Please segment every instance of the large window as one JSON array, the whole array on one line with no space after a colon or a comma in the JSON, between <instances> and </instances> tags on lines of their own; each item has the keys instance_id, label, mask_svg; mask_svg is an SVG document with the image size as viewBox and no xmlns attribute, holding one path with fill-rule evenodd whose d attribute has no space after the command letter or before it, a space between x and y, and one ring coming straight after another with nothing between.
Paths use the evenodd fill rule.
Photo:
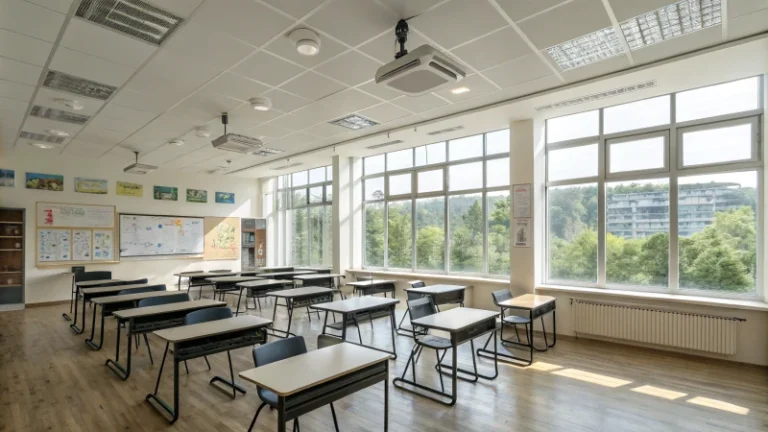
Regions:
<instances>
[{"instance_id":1,"label":"large window","mask_svg":"<svg viewBox=\"0 0 768 432\"><path fill-rule=\"evenodd\" d=\"M332 266L332 172L331 167L327 166L278 177L276 198L278 211L276 222L278 234L278 254L277 265L308 266Z\"/></svg>"},{"instance_id":2,"label":"large window","mask_svg":"<svg viewBox=\"0 0 768 432\"><path fill-rule=\"evenodd\" d=\"M509 144L509 130L501 130L365 158L363 162L364 232L364 265L369 268L459 273L508 277L510 271L509 254L510 239Z\"/></svg>"},{"instance_id":3,"label":"large window","mask_svg":"<svg viewBox=\"0 0 768 432\"><path fill-rule=\"evenodd\" d=\"M761 195L760 186L763 170L759 132L763 118L761 77L755 77L548 120L546 125L547 145L547 254L545 279L550 283L723 296L756 296L759 276L758 241L763 228L756 215Z\"/></svg>"}]
</instances>

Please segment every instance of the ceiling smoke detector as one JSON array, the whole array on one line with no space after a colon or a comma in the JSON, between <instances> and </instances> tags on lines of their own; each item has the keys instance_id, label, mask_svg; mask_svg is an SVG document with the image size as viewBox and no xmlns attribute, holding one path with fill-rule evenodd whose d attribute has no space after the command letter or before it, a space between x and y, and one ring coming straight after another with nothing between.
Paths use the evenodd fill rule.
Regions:
<instances>
[{"instance_id":1,"label":"ceiling smoke detector","mask_svg":"<svg viewBox=\"0 0 768 432\"><path fill-rule=\"evenodd\" d=\"M138 163L138 159L139 153L138 151L134 151L135 157L135 163L132 164L124 168L124 172L127 173L143 175L153 172L158 169L158 167L149 165L143 164Z\"/></svg>"},{"instance_id":2,"label":"ceiling smoke detector","mask_svg":"<svg viewBox=\"0 0 768 432\"><path fill-rule=\"evenodd\" d=\"M266 97L256 97L249 100L252 108L257 111L268 111L272 108L272 103L270 99Z\"/></svg>"},{"instance_id":3,"label":"ceiling smoke detector","mask_svg":"<svg viewBox=\"0 0 768 432\"><path fill-rule=\"evenodd\" d=\"M399 20L395 30L396 37L401 49L395 56L395 60L382 66L375 73L375 83L385 85L396 91L411 96L419 96L455 84L467 76L459 62L451 58L446 54L429 45L422 45L409 53L405 46L409 30L406 20Z\"/></svg>"},{"instance_id":4,"label":"ceiling smoke detector","mask_svg":"<svg viewBox=\"0 0 768 432\"><path fill-rule=\"evenodd\" d=\"M293 42L298 53L305 56L313 56L319 54L321 43L319 36L312 30L304 28L300 28L292 31L288 36Z\"/></svg>"}]
</instances>

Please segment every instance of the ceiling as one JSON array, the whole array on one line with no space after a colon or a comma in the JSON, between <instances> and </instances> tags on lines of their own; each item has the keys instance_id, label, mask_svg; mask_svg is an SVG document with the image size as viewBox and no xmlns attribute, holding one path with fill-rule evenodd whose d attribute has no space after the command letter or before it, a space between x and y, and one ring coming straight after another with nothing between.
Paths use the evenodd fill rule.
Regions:
<instances>
[{"instance_id":1,"label":"ceiling","mask_svg":"<svg viewBox=\"0 0 768 432\"><path fill-rule=\"evenodd\" d=\"M764 0L721 0L723 24L563 72L547 54L546 48L604 28L618 25L626 19L673 2L669 0L261 0L213 0L144 0L183 19L182 24L159 47L75 16L80 0L0 0L0 151L70 156L79 160L129 163L139 151L139 161L170 170L224 174L233 172L250 177L262 177L264 172L243 169L272 160L279 165L292 155L382 131L418 123L538 91L566 86L583 80L719 44L768 30L768 3ZM411 30L408 48L427 43L450 53L465 65L469 76L460 83L471 91L453 95L450 88L418 97L401 96L372 82L377 68L394 58L394 27L399 18L408 18ZM267 158L214 150L209 141L223 132L218 116L225 111L230 113L229 132L258 137L283 154ZM118 88L107 101L75 96L40 85L50 69ZM83 126L28 115L34 105L72 111L56 99L77 100L83 108L75 113L91 117ZM321 35L321 53L312 57L299 56L287 34L295 28L309 28ZM52 129L68 132L70 136L50 150L33 149L19 136L22 131L40 133ZM327 122L355 112L381 124L354 132ZM274 108L266 113L252 110L247 100L260 95L270 97ZM197 127L207 127L211 138L196 137ZM182 146L168 144L174 139L185 140Z\"/></svg>"}]
</instances>

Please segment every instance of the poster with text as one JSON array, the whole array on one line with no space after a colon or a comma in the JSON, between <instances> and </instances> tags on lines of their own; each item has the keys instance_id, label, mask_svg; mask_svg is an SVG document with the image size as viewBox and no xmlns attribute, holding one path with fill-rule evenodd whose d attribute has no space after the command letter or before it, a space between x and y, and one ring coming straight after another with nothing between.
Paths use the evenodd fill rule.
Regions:
<instances>
[{"instance_id":1,"label":"poster with text","mask_svg":"<svg viewBox=\"0 0 768 432\"><path fill-rule=\"evenodd\" d=\"M235 202L235 195L234 193L224 192L215 192L215 202L217 203L228 204L234 204Z\"/></svg>"},{"instance_id":2,"label":"poster with text","mask_svg":"<svg viewBox=\"0 0 768 432\"><path fill-rule=\"evenodd\" d=\"M155 200L161 200L178 201L178 187L158 186L154 186L153 196Z\"/></svg>"},{"instance_id":3,"label":"poster with text","mask_svg":"<svg viewBox=\"0 0 768 432\"><path fill-rule=\"evenodd\" d=\"M72 242L73 246L72 259L75 261L90 261L92 256L92 231L89 229L81 230L73 230L73 240Z\"/></svg>"},{"instance_id":4,"label":"poster with text","mask_svg":"<svg viewBox=\"0 0 768 432\"><path fill-rule=\"evenodd\" d=\"M98 194L108 194L108 184L107 180L103 179L93 179L89 178L75 177L75 192L81 193Z\"/></svg>"},{"instance_id":5,"label":"poster with text","mask_svg":"<svg viewBox=\"0 0 768 432\"><path fill-rule=\"evenodd\" d=\"M207 190L190 189L186 189L186 202L203 203L207 203Z\"/></svg>"},{"instance_id":6,"label":"poster with text","mask_svg":"<svg viewBox=\"0 0 768 432\"><path fill-rule=\"evenodd\" d=\"M116 184L116 194L122 196L139 197L143 197L143 185L134 183L117 181Z\"/></svg>"},{"instance_id":7,"label":"poster with text","mask_svg":"<svg viewBox=\"0 0 768 432\"><path fill-rule=\"evenodd\" d=\"M216 260L237 259L240 254L241 228L241 223L239 218L231 217L206 217L204 224L205 235L204 254L204 259L209 260Z\"/></svg>"},{"instance_id":8,"label":"poster with text","mask_svg":"<svg viewBox=\"0 0 768 432\"><path fill-rule=\"evenodd\" d=\"M64 178L63 175L36 173L27 172L25 184L27 189L32 189L52 191L63 191Z\"/></svg>"},{"instance_id":9,"label":"poster with text","mask_svg":"<svg viewBox=\"0 0 768 432\"><path fill-rule=\"evenodd\" d=\"M93 260L106 261L110 261L114 259L114 232L111 230L93 230Z\"/></svg>"},{"instance_id":10,"label":"poster with text","mask_svg":"<svg viewBox=\"0 0 768 432\"><path fill-rule=\"evenodd\" d=\"M513 187L513 218L531 218L531 184L515 184Z\"/></svg>"},{"instance_id":11,"label":"poster with text","mask_svg":"<svg viewBox=\"0 0 768 432\"><path fill-rule=\"evenodd\" d=\"M515 218L513 226L514 246L522 248L531 247L531 218Z\"/></svg>"},{"instance_id":12,"label":"poster with text","mask_svg":"<svg viewBox=\"0 0 768 432\"><path fill-rule=\"evenodd\" d=\"M71 235L72 231L68 229L38 229L38 245L37 249L38 257L38 262L46 262L71 261Z\"/></svg>"}]
</instances>

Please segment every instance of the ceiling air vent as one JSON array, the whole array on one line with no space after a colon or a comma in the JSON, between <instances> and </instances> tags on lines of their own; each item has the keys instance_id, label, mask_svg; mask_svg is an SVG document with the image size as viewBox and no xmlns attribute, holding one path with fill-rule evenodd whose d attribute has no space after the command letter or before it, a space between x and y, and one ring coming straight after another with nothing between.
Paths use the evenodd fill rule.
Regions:
<instances>
[{"instance_id":1,"label":"ceiling air vent","mask_svg":"<svg viewBox=\"0 0 768 432\"><path fill-rule=\"evenodd\" d=\"M76 12L76 16L138 39L160 46L179 26L183 22L182 18L139 0L82 0Z\"/></svg>"},{"instance_id":2,"label":"ceiling air vent","mask_svg":"<svg viewBox=\"0 0 768 432\"><path fill-rule=\"evenodd\" d=\"M335 125L343 127L354 130L358 130L369 127L378 125L379 123L356 114L352 114L343 118L331 121L328 123Z\"/></svg>"},{"instance_id":3,"label":"ceiling air vent","mask_svg":"<svg viewBox=\"0 0 768 432\"><path fill-rule=\"evenodd\" d=\"M376 149L392 145L398 144L404 142L401 140L392 140L394 141L390 141L383 143L374 145L366 147L368 149Z\"/></svg>"},{"instance_id":4,"label":"ceiling air vent","mask_svg":"<svg viewBox=\"0 0 768 432\"><path fill-rule=\"evenodd\" d=\"M272 169L273 171L277 171L284 170L296 167L301 165L303 164L299 162L296 162L273 168Z\"/></svg>"},{"instance_id":5,"label":"ceiling air vent","mask_svg":"<svg viewBox=\"0 0 768 432\"><path fill-rule=\"evenodd\" d=\"M112 94L116 91L117 87L111 86L86 79L74 76L61 72L49 70L43 83L43 86L56 90L74 94L95 99L106 100L110 98Z\"/></svg>"},{"instance_id":6,"label":"ceiling air vent","mask_svg":"<svg viewBox=\"0 0 768 432\"><path fill-rule=\"evenodd\" d=\"M280 150L265 147L255 152L250 153L252 155L266 157L277 154L282 153L282 151Z\"/></svg>"},{"instance_id":7,"label":"ceiling air vent","mask_svg":"<svg viewBox=\"0 0 768 432\"><path fill-rule=\"evenodd\" d=\"M457 127L453 127L439 130L430 132L428 132L425 134L431 136L443 134L460 130L465 128L462 126L455 126Z\"/></svg>"},{"instance_id":8,"label":"ceiling air vent","mask_svg":"<svg viewBox=\"0 0 768 432\"><path fill-rule=\"evenodd\" d=\"M55 136L32 132L22 131L20 134L20 138L34 141L38 142L42 142L56 144L62 144L66 138L62 136Z\"/></svg>"},{"instance_id":9,"label":"ceiling air vent","mask_svg":"<svg viewBox=\"0 0 768 432\"><path fill-rule=\"evenodd\" d=\"M536 111L542 111L561 108L591 102L602 99L621 95L632 92L651 88L656 86L656 81L654 80L649 81L623 87L613 89L593 94L549 104L536 107Z\"/></svg>"},{"instance_id":10,"label":"ceiling air vent","mask_svg":"<svg viewBox=\"0 0 768 432\"><path fill-rule=\"evenodd\" d=\"M34 105L30 113L33 116L53 120L71 123L81 125L85 124L90 118L90 116L82 115L52 108L49 108L38 105Z\"/></svg>"}]
</instances>

